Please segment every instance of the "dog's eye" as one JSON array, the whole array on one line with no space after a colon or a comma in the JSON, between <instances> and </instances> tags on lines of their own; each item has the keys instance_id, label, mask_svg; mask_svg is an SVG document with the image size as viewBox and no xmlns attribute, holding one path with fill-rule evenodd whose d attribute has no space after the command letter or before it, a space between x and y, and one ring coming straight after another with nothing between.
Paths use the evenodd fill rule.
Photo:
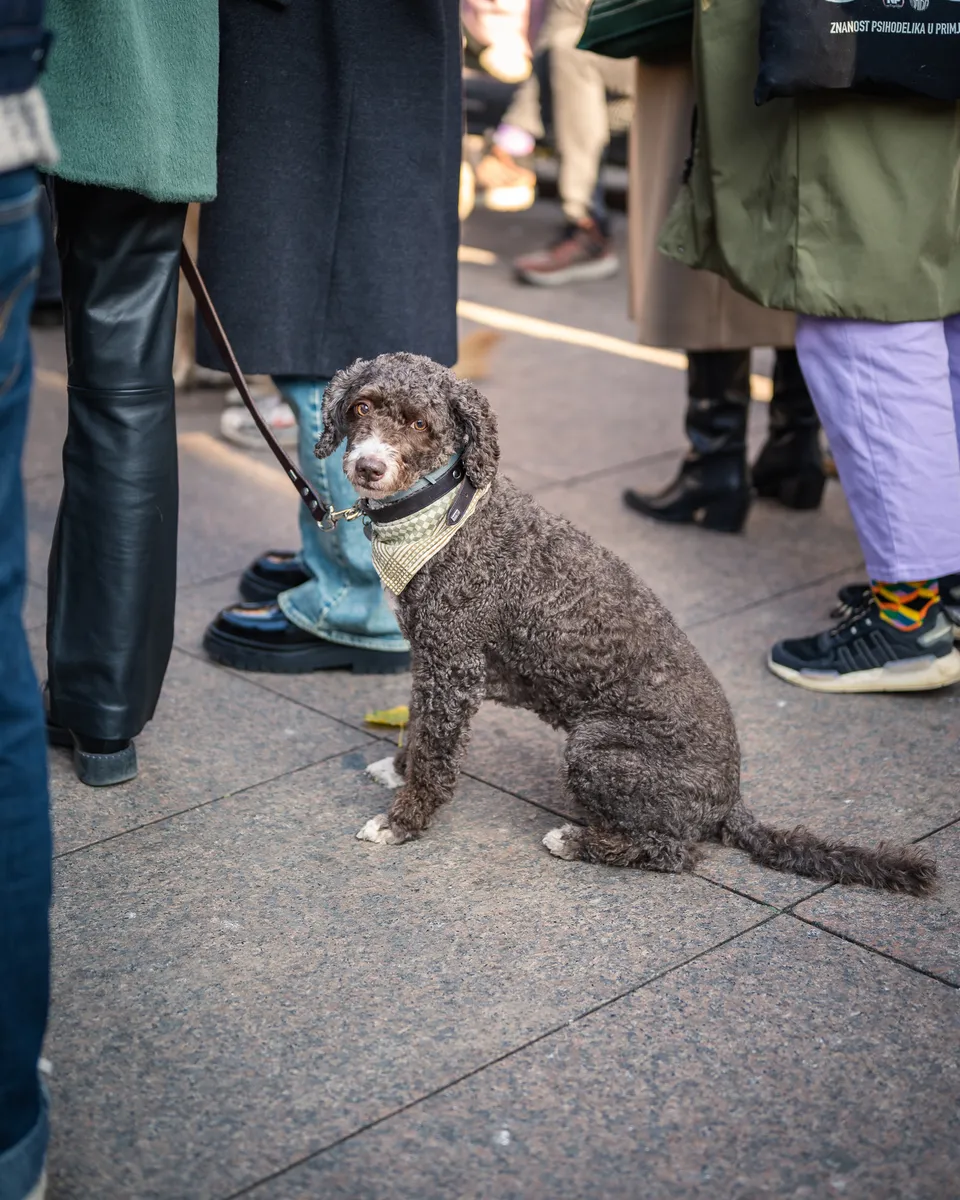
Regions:
<instances>
[{"instance_id":1,"label":"dog's eye","mask_svg":"<svg viewBox=\"0 0 960 1200\"><path fill-rule=\"evenodd\" d=\"M422 432L426 427L426 422L423 418L419 418L412 422L412 428Z\"/></svg>"},{"instance_id":2,"label":"dog's eye","mask_svg":"<svg viewBox=\"0 0 960 1200\"><path fill-rule=\"evenodd\" d=\"M370 405L367 403L362 401L354 405L354 410L357 415L362 416L367 416L370 412Z\"/></svg>"}]
</instances>

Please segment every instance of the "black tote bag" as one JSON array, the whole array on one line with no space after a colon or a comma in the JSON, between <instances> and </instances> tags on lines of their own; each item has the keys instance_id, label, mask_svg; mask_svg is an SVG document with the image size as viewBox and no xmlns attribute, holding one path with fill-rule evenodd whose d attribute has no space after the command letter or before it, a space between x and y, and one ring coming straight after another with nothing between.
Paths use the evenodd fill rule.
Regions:
<instances>
[{"instance_id":1,"label":"black tote bag","mask_svg":"<svg viewBox=\"0 0 960 1200\"><path fill-rule=\"evenodd\" d=\"M890 95L916 94L942 100L960 100L960 0L761 0L760 67L755 96L758 105L774 98L819 91L841 90Z\"/></svg>"}]
</instances>

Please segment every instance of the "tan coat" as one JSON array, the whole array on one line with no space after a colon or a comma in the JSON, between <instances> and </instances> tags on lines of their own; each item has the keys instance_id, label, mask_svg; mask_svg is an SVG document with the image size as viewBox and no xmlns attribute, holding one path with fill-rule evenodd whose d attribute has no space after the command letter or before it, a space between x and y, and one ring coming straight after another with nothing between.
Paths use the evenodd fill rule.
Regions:
<instances>
[{"instance_id":1,"label":"tan coat","mask_svg":"<svg viewBox=\"0 0 960 1200\"><path fill-rule=\"evenodd\" d=\"M631 314L637 322L639 342L647 345L684 350L736 349L757 346L792 346L794 334L794 314L762 308L736 292L717 274L693 270L666 258L656 247L660 230L677 195L690 148L694 89L690 64L658 65L638 64L636 108L632 127L630 153L629 216Z\"/></svg>"}]
</instances>

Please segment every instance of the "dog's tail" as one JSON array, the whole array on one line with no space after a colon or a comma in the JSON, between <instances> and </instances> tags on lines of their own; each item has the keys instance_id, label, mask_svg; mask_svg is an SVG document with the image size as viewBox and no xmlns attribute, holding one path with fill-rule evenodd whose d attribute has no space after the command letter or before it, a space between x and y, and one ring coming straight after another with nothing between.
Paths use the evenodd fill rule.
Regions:
<instances>
[{"instance_id":1,"label":"dog's tail","mask_svg":"<svg viewBox=\"0 0 960 1200\"><path fill-rule=\"evenodd\" d=\"M782 871L838 883L863 885L874 888L920 895L932 890L936 876L936 864L929 854L913 846L897 846L882 842L873 849L820 838L801 825L789 831L773 828L755 820L750 812L738 805L724 821L721 833L723 843L746 851L756 863Z\"/></svg>"}]
</instances>

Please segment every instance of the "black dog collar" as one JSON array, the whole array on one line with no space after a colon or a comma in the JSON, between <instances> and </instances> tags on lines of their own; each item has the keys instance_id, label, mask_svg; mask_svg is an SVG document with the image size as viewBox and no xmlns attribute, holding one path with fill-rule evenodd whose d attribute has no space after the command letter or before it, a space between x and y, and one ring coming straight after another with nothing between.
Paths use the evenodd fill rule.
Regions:
<instances>
[{"instance_id":1,"label":"black dog collar","mask_svg":"<svg viewBox=\"0 0 960 1200\"><path fill-rule=\"evenodd\" d=\"M459 485L460 489L447 514L446 521L447 525L456 525L461 520L477 490L466 476L462 461L459 457L446 471L430 484L416 492L392 501L388 500L374 505L368 498L361 498L356 506L362 515L375 524L385 524L410 516L427 508Z\"/></svg>"}]
</instances>

